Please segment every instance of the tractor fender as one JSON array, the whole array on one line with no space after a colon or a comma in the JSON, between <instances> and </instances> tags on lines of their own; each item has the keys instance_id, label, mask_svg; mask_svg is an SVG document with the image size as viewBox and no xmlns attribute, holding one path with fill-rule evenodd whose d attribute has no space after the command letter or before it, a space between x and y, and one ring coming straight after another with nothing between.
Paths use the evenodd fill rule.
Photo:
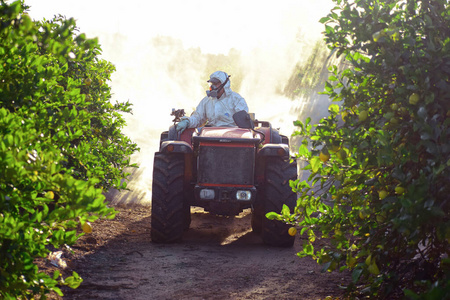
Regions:
<instances>
[{"instance_id":1,"label":"tractor fender","mask_svg":"<svg viewBox=\"0 0 450 300\"><path fill-rule=\"evenodd\" d=\"M183 141L163 141L161 144L160 148L160 152L163 153L180 153L189 154L193 153L193 150L191 146L187 142Z\"/></svg>"},{"instance_id":2,"label":"tractor fender","mask_svg":"<svg viewBox=\"0 0 450 300\"><path fill-rule=\"evenodd\" d=\"M263 157L275 156L284 157L289 156L289 146L285 144L265 144L258 152L258 156L265 156Z\"/></svg>"}]
</instances>

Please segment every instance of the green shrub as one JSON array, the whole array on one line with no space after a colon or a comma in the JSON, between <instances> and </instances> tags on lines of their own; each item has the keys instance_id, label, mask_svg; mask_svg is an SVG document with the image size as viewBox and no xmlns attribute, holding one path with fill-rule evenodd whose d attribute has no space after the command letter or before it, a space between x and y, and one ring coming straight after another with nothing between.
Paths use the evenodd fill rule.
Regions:
<instances>
[{"instance_id":1,"label":"green shrub","mask_svg":"<svg viewBox=\"0 0 450 300\"><path fill-rule=\"evenodd\" d=\"M77 241L77 225L103 217L114 217L115 210L107 207L102 192L112 187L120 189L126 188L124 168L131 166L129 157L138 147L120 132L125 123L121 113L131 112L129 103L110 104L110 88L106 83L114 69L114 65L98 58L101 50L96 40L89 40L82 34L76 35L77 29L74 20L59 16L49 21L34 22L25 12L26 6L19 1L9 4L1 0L0 13L0 166L2 172L0 176L0 295L6 299L28 298L36 294L44 295L51 291L62 294L58 286L63 284L76 288L82 280L76 273L65 279L57 272L51 277L39 271L33 260L47 256L49 244L57 248Z\"/></svg>"},{"instance_id":2,"label":"green shrub","mask_svg":"<svg viewBox=\"0 0 450 300\"><path fill-rule=\"evenodd\" d=\"M297 121L299 128L296 134L304 138L298 155L309 163L305 169L310 171L310 182L293 182L292 186L300 195L296 211L282 215L270 213L268 217L282 219L300 226L302 234L307 233L309 237L299 255L312 257L328 271L352 269L352 282L348 285L351 290L358 286L358 293L367 293L372 297L386 298L405 293L409 297L425 298L429 295L448 298L450 239L450 159L449 129L450 111L450 39L449 30L450 8L448 1L442 0L420 1L335 0L337 6L321 22L325 24L325 39L330 49L343 56L350 67L341 70L334 66L330 70L332 74L325 86L325 91L336 103L329 107L330 116L313 125ZM330 238L331 246L314 250L314 241L321 237Z\"/></svg>"}]
</instances>

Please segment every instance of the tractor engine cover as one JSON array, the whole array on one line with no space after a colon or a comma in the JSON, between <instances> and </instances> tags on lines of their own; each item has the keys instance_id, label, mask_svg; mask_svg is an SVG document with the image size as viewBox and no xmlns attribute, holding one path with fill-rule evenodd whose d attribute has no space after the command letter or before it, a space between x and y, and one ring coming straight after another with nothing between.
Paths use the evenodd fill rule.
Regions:
<instances>
[{"instance_id":1,"label":"tractor engine cover","mask_svg":"<svg viewBox=\"0 0 450 300\"><path fill-rule=\"evenodd\" d=\"M237 128L204 128L200 136L194 137L194 143L198 143L198 163L197 167L198 173L198 184L207 185L215 185L250 186L254 185L254 166L256 151L256 144L260 139L254 138L250 130Z\"/></svg>"},{"instance_id":2,"label":"tractor engine cover","mask_svg":"<svg viewBox=\"0 0 450 300\"><path fill-rule=\"evenodd\" d=\"M199 136L193 136L194 146L197 151L197 183L195 187L196 198L200 201L204 201L209 202L209 211L213 211L217 213L230 215L238 213L240 209L245 202L249 204L255 200L256 190L254 183L255 179L255 169L256 147L260 139L254 138L252 133L249 129L231 128L219 128L204 128ZM226 206L231 210L227 213L221 212Z\"/></svg>"},{"instance_id":3,"label":"tractor engine cover","mask_svg":"<svg viewBox=\"0 0 450 300\"><path fill-rule=\"evenodd\" d=\"M254 171L255 149L250 145L243 145L231 143L224 143L220 145L216 145L215 143L201 143L199 147L198 166L198 183L203 184L215 184L238 185L253 185L254 177Z\"/></svg>"}]
</instances>

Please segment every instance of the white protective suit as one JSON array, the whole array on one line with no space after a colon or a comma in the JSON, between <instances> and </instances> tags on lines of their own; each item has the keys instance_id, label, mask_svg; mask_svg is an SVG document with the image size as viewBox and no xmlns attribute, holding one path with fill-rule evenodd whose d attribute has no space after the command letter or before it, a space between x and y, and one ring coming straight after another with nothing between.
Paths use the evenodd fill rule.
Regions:
<instances>
[{"instance_id":1,"label":"white protective suit","mask_svg":"<svg viewBox=\"0 0 450 300\"><path fill-rule=\"evenodd\" d=\"M236 125L232 117L234 113L243 110L248 111L248 107L244 98L237 93L232 91L230 87L230 80L224 85L224 92L220 98L207 97L203 98L191 116L187 118L189 121L189 127L192 128L201 127L208 119L208 125L215 127L234 127ZM214 78L218 79L222 83L226 81L228 74L222 71L217 71L210 75L210 79Z\"/></svg>"}]
</instances>

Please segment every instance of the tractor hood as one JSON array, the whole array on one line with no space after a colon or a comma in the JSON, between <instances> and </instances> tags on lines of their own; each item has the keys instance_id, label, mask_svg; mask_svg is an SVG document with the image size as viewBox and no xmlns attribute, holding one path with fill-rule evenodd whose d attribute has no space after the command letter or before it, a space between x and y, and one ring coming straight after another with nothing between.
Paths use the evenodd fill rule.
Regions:
<instances>
[{"instance_id":1,"label":"tractor hood","mask_svg":"<svg viewBox=\"0 0 450 300\"><path fill-rule=\"evenodd\" d=\"M193 137L194 144L201 142L226 143L245 143L258 144L261 140L259 134L254 135L254 133L251 129L247 129L232 127L204 127L199 135Z\"/></svg>"}]
</instances>

